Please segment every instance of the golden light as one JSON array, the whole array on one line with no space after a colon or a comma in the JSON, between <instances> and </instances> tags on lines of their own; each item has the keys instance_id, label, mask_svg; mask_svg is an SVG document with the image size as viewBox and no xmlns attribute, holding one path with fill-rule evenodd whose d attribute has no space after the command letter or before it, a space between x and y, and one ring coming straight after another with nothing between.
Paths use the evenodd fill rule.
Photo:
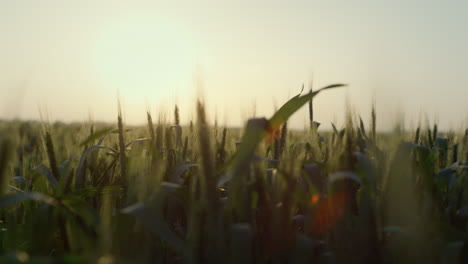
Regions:
<instances>
[{"instance_id":1,"label":"golden light","mask_svg":"<svg viewBox=\"0 0 468 264\"><path fill-rule=\"evenodd\" d=\"M168 95L168 92L189 85L193 75L195 51L193 38L185 28L181 26L166 20L147 17L130 17L109 24L101 30L97 38L94 55L95 74L100 83L107 87L119 90L122 96L128 98L136 95L143 96L155 96Z\"/></svg>"}]
</instances>

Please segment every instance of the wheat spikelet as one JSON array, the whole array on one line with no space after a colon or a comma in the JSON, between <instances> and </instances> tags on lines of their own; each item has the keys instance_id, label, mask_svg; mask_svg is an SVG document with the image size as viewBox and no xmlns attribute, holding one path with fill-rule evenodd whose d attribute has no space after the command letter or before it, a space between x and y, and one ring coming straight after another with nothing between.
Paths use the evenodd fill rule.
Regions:
<instances>
[{"instance_id":1,"label":"wheat spikelet","mask_svg":"<svg viewBox=\"0 0 468 264\"><path fill-rule=\"evenodd\" d=\"M415 134L414 141L415 144L419 144L420 136L420 128L418 125L418 129L417 127Z\"/></svg>"},{"instance_id":2,"label":"wheat spikelet","mask_svg":"<svg viewBox=\"0 0 468 264\"><path fill-rule=\"evenodd\" d=\"M119 149L120 167L120 171L121 177L124 182L126 182L126 155L125 153L126 149L124 135L124 127L122 117L122 112L120 103L119 101L118 110L118 133Z\"/></svg>"},{"instance_id":3,"label":"wheat spikelet","mask_svg":"<svg viewBox=\"0 0 468 264\"><path fill-rule=\"evenodd\" d=\"M429 146L431 149L434 145L433 144L433 140L432 133L430 128L428 128L427 131L427 137Z\"/></svg>"},{"instance_id":4,"label":"wheat spikelet","mask_svg":"<svg viewBox=\"0 0 468 264\"><path fill-rule=\"evenodd\" d=\"M372 105L371 118L371 139L374 144L376 143L376 115L375 104Z\"/></svg>"},{"instance_id":5,"label":"wheat spikelet","mask_svg":"<svg viewBox=\"0 0 468 264\"><path fill-rule=\"evenodd\" d=\"M221 142L218 151L218 158L217 162L220 164L224 163L225 158L226 154L225 146L226 144L226 139L227 131L226 127L223 129Z\"/></svg>"},{"instance_id":6,"label":"wheat spikelet","mask_svg":"<svg viewBox=\"0 0 468 264\"><path fill-rule=\"evenodd\" d=\"M156 130L156 134L155 136L156 140L155 144L158 150L160 150L162 149L163 139L163 133L164 133L162 124L161 119L161 115L159 118L158 124Z\"/></svg>"},{"instance_id":7,"label":"wheat spikelet","mask_svg":"<svg viewBox=\"0 0 468 264\"><path fill-rule=\"evenodd\" d=\"M186 159L188 144L188 136L186 136L184 142L182 155L182 159L184 160Z\"/></svg>"},{"instance_id":8,"label":"wheat spikelet","mask_svg":"<svg viewBox=\"0 0 468 264\"><path fill-rule=\"evenodd\" d=\"M60 181L60 173L57 164L55 152L53 142L50 133L47 131L45 135L45 140L47 156L49 161L49 165L52 172L52 173L58 182Z\"/></svg>"},{"instance_id":9,"label":"wheat spikelet","mask_svg":"<svg viewBox=\"0 0 468 264\"><path fill-rule=\"evenodd\" d=\"M178 106L177 105L176 103L174 111L175 125L180 125L179 110Z\"/></svg>"},{"instance_id":10,"label":"wheat spikelet","mask_svg":"<svg viewBox=\"0 0 468 264\"><path fill-rule=\"evenodd\" d=\"M154 144L155 142L155 134L153 124L152 117L149 111L147 111L147 119L148 129L152 143Z\"/></svg>"}]
</instances>

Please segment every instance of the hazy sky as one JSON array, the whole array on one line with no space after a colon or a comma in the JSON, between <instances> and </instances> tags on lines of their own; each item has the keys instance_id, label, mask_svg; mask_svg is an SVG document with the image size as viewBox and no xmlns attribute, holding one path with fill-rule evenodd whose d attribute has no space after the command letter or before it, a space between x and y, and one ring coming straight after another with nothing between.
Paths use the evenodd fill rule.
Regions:
<instances>
[{"instance_id":1,"label":"hazy sky","mask_svg":"<svg viewBox=\"0 0 468 264\"><path fill-rule=\"evenodd\" d=\"M348 88L322 94L315 100L315 118L325 124L335 121L342 126L346 101L367 121L372 100L376 101L380 129L390 127L398 113L404 113L408 127L420 118L440 121L443 127L458 127L468 119L468 33L468 1L330 1L221 1L130 1L0 0L0 118L38 119L40 110L52 120L74 121L87 120L91 114L95 120L115 121L117 111L117 93L122 98L126 122L133 124L144 122L147 106L155 114L162 112L172 113L174 103L180 104L182 119L185 123L192 118L196 97L201 94L206 101L213 121L215 112L220 122L238 126L249 115L270 116L274 109L299 92L303 83L308 87L313 77L314 88L337 82L351 84ZM308 112L304 109L291 120L293 127L304 128Z\"/></svg>"}]
</instances>

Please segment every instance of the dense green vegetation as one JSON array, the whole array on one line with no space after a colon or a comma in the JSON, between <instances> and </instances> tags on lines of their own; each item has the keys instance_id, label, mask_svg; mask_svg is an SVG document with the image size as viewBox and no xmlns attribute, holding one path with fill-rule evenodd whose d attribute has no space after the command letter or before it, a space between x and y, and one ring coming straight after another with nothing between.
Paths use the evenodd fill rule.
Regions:
<instances>
[{"instance_id":1,"label":"dense green vegetation","mask_svg":"<svg viewBox=\"0 0 468 264\"><path fill-rule=\"evenodd\" d=\"M392 133L377 133L375 108L368 122L350 114L341 129L333 124L333 131L323 133L313 118L312 99L319 91L293 97L269 119L261 118L250 119L241 131L209 125L202 102L197 105L197 120L184 127L180 126L177 105L173 117L158 116L157 120L148 112L148 127L125 127L120 110L116 126L89 123L72 125L14 121L0 122L0 263L468 263L468 130L439 132L437 126L419 126L416 131L396 130ZM310 111L310 128L306 131L287 130L287 119L301 107L308 104Z\"/></svg>"}]
</instances>

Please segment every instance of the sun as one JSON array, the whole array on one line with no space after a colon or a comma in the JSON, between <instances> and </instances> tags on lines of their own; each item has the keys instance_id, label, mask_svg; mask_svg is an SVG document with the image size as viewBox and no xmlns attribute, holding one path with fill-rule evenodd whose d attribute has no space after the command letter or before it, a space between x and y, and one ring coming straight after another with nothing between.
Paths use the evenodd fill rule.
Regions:
<instances>
[{"instance_id":1,"label":"sun","mask_svg":"<svg viewBox=\"0 0 468 264\"><path fill-rule=\"evenodd\" d=\"M100 31L96 41L94 56L94 66L96 77L102 85L119 90L122 96L131 97L138 93L141 96L164 96L176 88L180 89L188 84L193 77L195 49L194 40L186 28L166 20L153 18L133 18L119 20L108 25Z\"/></svg>"}]
</instances>

